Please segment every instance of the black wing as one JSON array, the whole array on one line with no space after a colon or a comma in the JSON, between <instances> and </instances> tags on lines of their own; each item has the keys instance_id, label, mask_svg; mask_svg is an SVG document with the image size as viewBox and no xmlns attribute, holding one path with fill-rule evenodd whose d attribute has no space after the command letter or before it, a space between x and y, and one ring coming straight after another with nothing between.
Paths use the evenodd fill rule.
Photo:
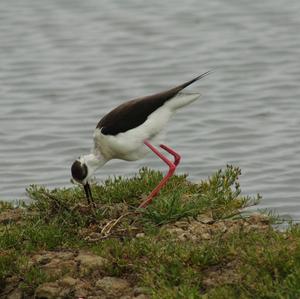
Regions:
<instances>
[{"instance_id":1,"label":"black wing","mask_svg":"<svg viewBox=\"0 0 300 299\"><path fill-rule=\"evenodd\" d=\"M101 129L102 134L107 135L116 135L119 133L125 132L138 126L144 123L147 119L149 115L160 107L166 102L171 99L187 86L209 74L209 72L207 72L185 83L166 91L156 94L132 100L122 104L110 112L101 119L97 125L97 128Z\"/></svg>"}]
</instances>

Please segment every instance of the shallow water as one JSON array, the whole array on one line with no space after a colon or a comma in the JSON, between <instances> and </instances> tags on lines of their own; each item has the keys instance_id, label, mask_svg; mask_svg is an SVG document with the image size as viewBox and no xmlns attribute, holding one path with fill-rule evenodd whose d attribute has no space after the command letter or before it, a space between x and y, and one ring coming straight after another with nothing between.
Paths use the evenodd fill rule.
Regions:
<instances>
[{"instance_id":1,"label":"shallow water","mask_svg":"<svg viewBox=\"0 0 300 299\"><path fill-rule=\"evenodd\" d=\"M31 183L44 184L50 187L70 186L70 163L79 155L88 152L91 146L93 130L100 118L113 107L125 100L163 90L208 70L214 70L213 74L194 85L191 89L202 91L202 99L179 112L169 125L167 143L182 153L182 162L178 172L187 172L194 181L203 179L227 164L239 165L243 172L241 184L245 194L261 193L264 198L261 207L275 209L283 215L289 214L295 219L300 219L300 136L298 132L300 120L300 36L300 2L295 0L285 1L281 0L249 1L231 0L195 1L141 1L55 0L49 1L27 0L1 0L0 5L0 124L0 150L1 164L0 198L10 200L25 197L25 188ZM100 180L110 175L131 175L144 165L162 169L166 169L155 157L151 156L144 160L135 162L112 161L96 174Z\"/></svg>"}]
</instances>

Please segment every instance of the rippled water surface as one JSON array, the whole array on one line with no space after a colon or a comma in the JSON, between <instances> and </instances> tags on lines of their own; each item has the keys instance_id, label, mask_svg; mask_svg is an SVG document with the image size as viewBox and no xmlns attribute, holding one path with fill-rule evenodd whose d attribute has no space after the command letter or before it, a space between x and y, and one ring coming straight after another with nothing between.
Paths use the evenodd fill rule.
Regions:
<instances>
[{"instance_id":1,"label":"rippled water surface","mask_svg":"<svg viewBox=\"0 0 300 299\"><path fill-rule=\"evenodd\" d=\"M240 166L243 172L241 182L244 193L253 194L260 192L264 198L261 207L276 209L283 215L288 214L296 219L300 219L300 86L300 0L282 0L248 1L244 0L180 1L154 1L44 0L0 0L0 155L0 198L9 200L25 197L25 188L32 183L44 184L49 187L70 186L70 163L82 153L87 153L91 147L93 130L99 119L114 106L125 100L163 90L208 70L214 70L213 74L191 87L204 95L199 101L180 111L169 125L167 142L181 153L183 157L179 172L188 172L193 181L203 179L228 163ZM134 174L139 167L146 165L162 169L166 168L151 154L147 159L135 162L112 161L97 173L99 180L111 175Z\"/></svg>"}]
</instances>

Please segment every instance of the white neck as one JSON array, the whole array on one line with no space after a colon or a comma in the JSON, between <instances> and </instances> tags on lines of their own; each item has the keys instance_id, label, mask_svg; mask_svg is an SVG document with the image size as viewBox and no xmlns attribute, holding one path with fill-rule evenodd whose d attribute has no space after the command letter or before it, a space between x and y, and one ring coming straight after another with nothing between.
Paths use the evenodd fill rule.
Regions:
<instances>
[{"instance_id":1,"label":"white neck","mask_svg":"<svg viewBox=\"0 0 300 299\"><path fill-rule=\"evenodd\" d=\"M85 163L87 165L88 171L88 175L86 179L88 181L89 178L94 174L97 169L104 165L107 161L101 154L94 155L96 154L92 153L91 154L85 155L80 157L80 159L81 163Z\"/></svg>"}]
</instances>

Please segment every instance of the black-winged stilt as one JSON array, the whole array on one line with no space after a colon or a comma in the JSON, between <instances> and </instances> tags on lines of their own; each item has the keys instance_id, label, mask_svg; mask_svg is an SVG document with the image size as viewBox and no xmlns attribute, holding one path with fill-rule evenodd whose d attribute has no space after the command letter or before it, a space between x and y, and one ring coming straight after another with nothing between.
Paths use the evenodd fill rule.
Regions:
<instances>
[{"instance_id":1,"label":"black-winged stilt","mask_svg":"<svg viewBox=\"0 0 300 299\"><path fill-rule=\"evenodd\" d=\"M172 175L180 161L180 155L172 149L161 143L160 147L175 157L173 162L163 155L154 145L159 138L161 132L176 110L196 100L201 95L198 93L183 93L182 90L194 82L209 74L209 71L203 74L187 82L166 91L156 94L128 101L115 108L100 120L94 132L94 146L90 154L79 157L72 165L71 170L73 179L83 185L86 195L89 204L93 203L92 195L89 183L89 179L94 173L99 168L112 159L121 159L129 161L133 161L143 158L150 150L154 153L169 166L169 171L156 188L152 191L148 197L139 207L146 207L158 193Z\"/></svg>"}]
</instances>

